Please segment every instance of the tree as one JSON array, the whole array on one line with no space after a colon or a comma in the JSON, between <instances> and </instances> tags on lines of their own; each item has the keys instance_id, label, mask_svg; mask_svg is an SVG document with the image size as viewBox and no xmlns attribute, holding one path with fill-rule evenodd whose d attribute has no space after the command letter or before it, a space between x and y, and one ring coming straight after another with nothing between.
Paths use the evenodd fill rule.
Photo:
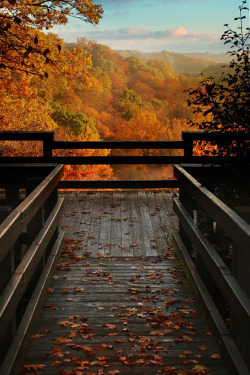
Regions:
<instances>
[{"instance_id":1,"label":"tree","mask_svg":"<svg viewBox=\"0 0 250 375\"><path fill-rule=\"evenodd\" d=\"M22 71L46 77L48 74L45 69L47 64L61 67L73 56L82 56L82 52L71 51L64 56L61 52L62 48L62 41L57 38L48 38L47 35L41 32L43 30L50 30L54 25L61 24L66 24L70 16L81 19L87 22L97 24L102 15L103 11L101 5L94 4L93 0L65 0L61 1L53 0L0 0L0 70Z\"/></svg>"},{"instance_id":2,"label":"tree","mask_svg":"<svg viewBox=\"0 0 250 375\"><path fill-rule=\"evenodd\" d=\"M67 106L63 106L58 103L52 103L53 112L51 117L58 125L63 127L69 129L72 134L77 137L78 136L86 137L87 133L98 134L94 121L86 116L85 114L75 111L71 108Z\"/></svg>"},{"instance_id":3,"label":"tree","mask_svg":"<svg viewBox=\"0 0 250 375\"><path fill-rule=\"evenodd\" d=\"M249 65L249 27L244 28L244 21L247 17L243 14L249 10L246 6L246 0L244 0L239 8L240 15L234 19L239 22L238 30L234 31L226 24L227 29L222 35L221 40L224 40L224 44L229 44L231 49L227 52L231 57L231 61L227 69L227 73L222 73L221 77L217 80L212 77L202 77L201 86L194 90L192 89L188 90L193 99L188 100L189 105L195 106L194 113L199 113L203 115L203 119L198 125L199 128L206 131L210 130L217 131L249 131L250 127L249 121L250 101L250 88Z\"/></svg>"}]
</instances>

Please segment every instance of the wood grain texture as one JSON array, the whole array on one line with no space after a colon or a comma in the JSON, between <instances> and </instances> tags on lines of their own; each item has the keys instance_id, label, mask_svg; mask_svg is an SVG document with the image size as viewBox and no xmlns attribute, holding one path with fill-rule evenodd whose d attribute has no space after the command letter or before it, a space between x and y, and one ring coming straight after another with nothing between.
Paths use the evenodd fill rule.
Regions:
<instances>
[{"instance_id":1,"label":"wood grain texture","mask_svg":"<svg viewBox=\"0 0 250 375\"><path fill-rule=\"evenodd\" d=\"M34 364L45 364L45 369L40 373L53 374L63 373L67 371L98 374L166 374L165 368L172 368L172 373L179 371L190 371L197 366L209 369L204 373L215 375L227 374L220 359L210 357L219 353L217 345L209 332L207 324L175 255L169 238L177 223L176 218L172 212L172 196L161 191L129 192L110 192L104 191L79 194L67 194L64 213L60 224L66 232L66 243L49 292L29 345L22 367ZM32 369L27 374L35 373Z\"/></svg>"}]
</instances>

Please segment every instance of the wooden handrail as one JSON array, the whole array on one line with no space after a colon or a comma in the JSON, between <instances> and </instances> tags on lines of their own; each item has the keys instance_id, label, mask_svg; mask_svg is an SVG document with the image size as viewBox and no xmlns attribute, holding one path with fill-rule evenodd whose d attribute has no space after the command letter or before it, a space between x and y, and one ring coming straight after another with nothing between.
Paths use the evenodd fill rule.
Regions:
<instances>
[{"instance_id":1,"label":"wooden handrail","mask_svg":"<svg viewBox=\"0 0 250 375\"><path fill-rule=\"evenodd\" d=\"M250 241L250 225L241 217L213 194L191 175L184 168L192 169L190 165L183 167L175 165L174 174L180 185L180 194L179 199L174 199L174 208L179 220L179 234L178 241L181 240L179 248L188 266L194 280L200 279L202 286L198 286L209 314L212 318L221 340L236 373L240 375L248 374L247 365L250 369L250 364L247 347L250 337L250 299L248 278ZM194 219L194 211L200 211L198 207L202 208L217 225L231 238L233 255L231 270L222 259L212 243L206 237ZM241 269L235 267L234 256L241 259ZM229 319L229 330L221 321L225 324L227 315ZM208 291L204 292L206 286L214 303L207 297ZM221 317L218 311L222 312ZM227 337L231 337L231 341Z\"/></svg>"},{"instance_id":2,"label":"wooden handrail","mask_svg":"<svg viewBox=\"0 0 250 375\"><path fill-rule=\"evenodd\" d=\"M0 166L1 172L0 187L6 189L3 198L4 207L9 207L12 211L0 225L0 324L1 328L0 333L0 374L10 375L18 372L18 364L22 357L22 351L42 300L47 290L48 282L62 248L64 234L58 231L59 220L63 204L63 198L58 199L57 186L63 174L63 165L36 165L36 169L32 166L26 166L16 165ZM24 338L19 336L20 331Z\"/></svg>"},{"instance_id":3,"label":"wooden handrail","mask_svg":"<svg viewBox=\"0 0 250 375\"><path fill-rule=\"evenodd\" d=\"M69 141L54 141L54 132L49 131L47 132L0 132L0 141L13 140L43 141L43 156L18 156L12 157L4 156L0 156L0 164L22 163L20 164L54 163L66 165L108 165L127 164L134 165L139 164L150 165L195 164L221 164L248 163L249 159L250 153L240 157L236 156L219 155L209 156L193 156L194 141L201 140L214 141L219 143L223 140L235 140L246 143L250 141L250 133L243 133L227 132L223 133L215 132L182 132L182 140L178 141L87 141L80 142ZM177 155L141 156L118 156L114 155L102 156L59 156L53 155L53 150L77 150L83 150L91 149L98 150L104 149L115 150L132 150L139 149L148 150L152 149L165 150L181 150L184 156ZM168 188L172 188L178 186L171 180L166 180L165 184L158 180L154 180L145 182L143 181L110 181L109 187L106 181L101 183L98 188ZM66 189L76 188L83 189L92 189L97 187L95 181L83 181L63 181L60 187Z\"/></svg>"},{"instance_id":4,"label":"wooden handrail","mask_svg":"<svg viewBox=\"0 0 250 375\"><path fill-rule=\"evenodd\" d=\"M169 149L184 150L184 156L180 160L181 163L190 162L191 157L193 162L200 163L204 161L198 157L193 157L193 145L194 141L201 140L219 142L219 143L224 140L250 141L250 132L202 132L198 131L186 132L182 132L182 141L95 141L90 142L86 141L82 142L54 141L54 131L40 132L13 132L8 131L4 132L0 132L0 141L25 141L43 141L43 157L34 157L38 163L45 161L50 162L78 164L74 162L73 157L65 159L52 156L53 150L60 149L165 149L163 150ZM85 164L112 164L125 163L124 159L115 159L115 156L111 157L106 156L106 163L101 159L97 159L90 163L88 158ZM5 163L13 162L13 159L18 162L32 162L33 158L16 157L12 158L4 157L0 157L0 162ZM165 157L165 163L171 164L180 162L178 159L169 159L172 157ZM137 163L145 164L149 163L149 159L137 159ZM214 156L208 160L208 164L212 160L220 161L220 157ZM131 159L127 159L126 163L131 163ZM234 161L231 157L230 160Z\"/></svg>"},{"instance_id":5,"label":"wooden handrail","mask_svg":"<svg viewBox=\"0 0 250 375\"><path fill-rule=\"evenodd\" d=\"M0 225L0 246L1 250L0 255L0 262L2 261L19 236L24 230L28 223L58 184L63 174L63 166L58 164L54 169L24 201L15 209L11 213Z\"/></svg>"},{"instance_id":6,"label":"wooden handrail","mask_svg":"<svg viewBox=\"0 0 250 375\"><path fill-rule=\"evenodd\" d=\"M175 166L174 172L175 176L181 185L189 192L192 197L195 197L195 201L213 218L214 218L223 230L232 238L233 242L245 247L250 248L250 227L241 217L218 198L206 188L191 175L181 166Z\"/></svg>"},{"instance_id":7,"label":"wooden handrail","mask_svg":"<svg viewBox=\"0 0 250 375\"><path fill-rule=\"evenodd\" d=\"M42 229L26 253L21 262L18 266L11 279L0 298L0 325L2 328L0 332L0 340L2 339L6 329L13 314L13 312L16 308L32 277L37 266L42 257L45 250L58 224L59 218L62 211L62 207L63 199L60 198L44 225Z\"/></svg>"}]
</instances>

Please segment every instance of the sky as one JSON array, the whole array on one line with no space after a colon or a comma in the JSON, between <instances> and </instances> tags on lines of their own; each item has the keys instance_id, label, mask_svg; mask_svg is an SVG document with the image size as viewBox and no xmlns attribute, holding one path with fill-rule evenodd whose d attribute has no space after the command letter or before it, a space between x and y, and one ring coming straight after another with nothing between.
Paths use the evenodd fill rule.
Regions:
<instances>
[{"instance_id":1,"label":"sky","mask_svg":"<svg viewBox=\"0 0 250 375\"><path fill-rule=\"evenodd\" d=\"M137 50L147 52L152 52L165 50L173 52L179 52L183 53L192 52L221 52L227 50L219 38L226 29L223 25L227 23L234 29L238 27L238 23L233 20L240 14L238 8L241 4L241 0L95 0L95 3L102 4L104 11L104 15L97 26L92 25L72 18L66 26L55 27L54 31L67 42L74 42L80 37L85 37L89 40L94 40L99 43L107 45L115 50Z\"/></svg>"}]
</instances>

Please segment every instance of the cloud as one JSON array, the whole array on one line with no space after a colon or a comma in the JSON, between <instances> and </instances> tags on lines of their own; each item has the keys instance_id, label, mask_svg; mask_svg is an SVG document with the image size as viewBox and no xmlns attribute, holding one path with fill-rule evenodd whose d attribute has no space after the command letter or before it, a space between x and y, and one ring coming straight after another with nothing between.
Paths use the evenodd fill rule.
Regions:
<instances>
[{"instance_id":1,"label":"cloud","mask_svg":"<svg viewBox=\"0 0 250 375\"><path fill-rule=\"evenodd\" d=\"M203 42L207 44L215 41L216 37L206 34L196 32L190 33L187 30L187 29L181 26L175 29L156 30L156 31L148 29L138 28L126 28L114 29L112 28L104 30L98 30L89 32L87 36L95 39L99 41L110 41L114 40L119 41L133 40L138 43L138 42L147 43L150 41L154 41L154 43L160 44L164 42L169 43L179 43L185 41L186 43L190 43L194 41L198 41Z\"/></svg>"},{"instance_id":2,"label":"cloud","mask_svg":"<svg viewBox=\"0 0 250 375\"><path fill-rule=\"evenodd\" d=\"M76 30L67 31L66 34L62 33L58 33L67 41L76 41L77 37L85 36L90 40L94 40L101 44L109 45L113 49L129 49L145 51L154 51L167 50L179 52L193 52L197 51L204 52L216 51L223 48L223 44L219 40L219 36L195 32L189 32L185 27L181 26L175 29L153 30L135 27L131 28L122 28L96 29L80 31Z\"/></svg>"}]
</instances>

